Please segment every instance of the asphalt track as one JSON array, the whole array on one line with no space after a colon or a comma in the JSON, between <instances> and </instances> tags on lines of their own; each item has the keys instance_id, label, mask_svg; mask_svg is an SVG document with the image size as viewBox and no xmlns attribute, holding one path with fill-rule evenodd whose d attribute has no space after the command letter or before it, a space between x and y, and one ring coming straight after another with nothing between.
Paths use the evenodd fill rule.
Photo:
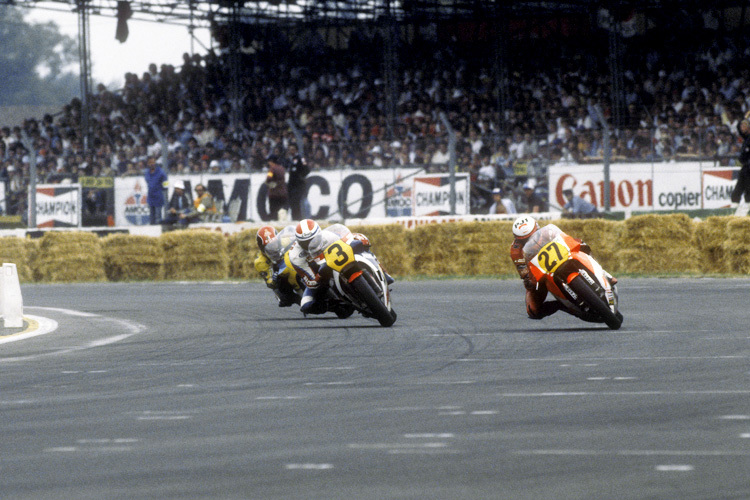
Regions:
<instances>
[{"instance_id":1,"label":"asphalt track","mask_svg":"<svg viewBox=\"0 0 750 500\"><path fill-rule=\"evenodd\" d=\"M7 330L0 339L0 499L593 499L746 499L750 497L750 335L747 318L750 279L623 279L619 280L624 326L616 332L559 313L540 322L525 319L521 281L451 280L396 282L393 293L399 321L389 330L361 317L303 319L296 310L276 308L269 291L258 283L206 283L23 285L24 314L48 333L26 338Z\"/></svg>"}]
</instances>

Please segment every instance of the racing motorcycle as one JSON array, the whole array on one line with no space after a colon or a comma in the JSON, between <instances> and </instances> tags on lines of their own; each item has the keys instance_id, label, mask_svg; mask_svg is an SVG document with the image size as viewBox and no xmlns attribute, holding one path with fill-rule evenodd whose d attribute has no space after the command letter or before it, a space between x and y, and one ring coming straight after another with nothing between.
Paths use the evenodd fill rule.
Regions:
<instances>
[{"instance_id":1,"label":"racing motorcycle","mask_svg":"<svg viewBox=\"0 0 750 500\"><path fill-rule=\"evenodd\" d=\"M541 228L531 235L522 249L530 271L538 283L544 283L551 294L575 315L586 321L606 323L609 328L615 330L619 329L624 319L618 308L618 296L616 288L610 281L610 276L593 257L583 252L579 241L562 232L557 226L550 224Z\"/></svg>"},{"instance_id":2,"label":"racing motorcycle","mask_svg":"<svg viewBox=\"0 0 750 500\"><path fill-rule=\"evenodd\" d=\"M324 249L323 254L326 264L321 268L320 275L329 281L329 290L339 301L366 317L375 318L383 327L390 327L395 323L397 315L391 304L391 295L386 275L377 259L373 253L360 247L352 239L339 239ZM346 316L337 313L341 318Z\"/></svg>"}]
</instances>

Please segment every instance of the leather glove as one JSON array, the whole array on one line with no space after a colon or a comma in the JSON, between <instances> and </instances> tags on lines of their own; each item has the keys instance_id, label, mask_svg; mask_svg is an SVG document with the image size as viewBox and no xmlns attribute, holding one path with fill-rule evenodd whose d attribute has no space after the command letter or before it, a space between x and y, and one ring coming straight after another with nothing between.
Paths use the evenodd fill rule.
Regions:
<instances>
[{"instance_id":1,"label":"leather glove","mask_svg":"<svg viewBox=\"0 0 750 500\"><path fill-rule=\"evenodd\" d=\"M523 281L524 286L527 290L532 291L536 289L536 283L534 279L532 274L527 269L523 269L521 273L521 277Z\"/></svg>"},{"instance_id":2,"label":"leather glove","mask_svg":"<svg viewBox=\"0 0 750 500\"><path fill-rule=\"evenodd\" d=\"M306 287L307 288L311 289L315 289L319 287L320 283L320 276L316 274L314 278L312 278L305 276L303 278L303 282Z\"/></svg>"},{"instance_id":3,"label":"leather glove","mask_svg":"<svg viewBox=\"0 0 750 500\"><path fill-rule=\"evenodd\" d=\"M278 288L278 272L273 272L272 276L271 277L271 281L267 280L267 284L268 288L274 289Z\"/></svg>"},{"instance_id":4,"label":"leather glove","mask_svg":"<svg viewBox=\"0 0 750 500\"><path fill-rule=\"evenodd\" d=\"M531 274L527 274L523 279L524 286L527 290L532 291L536 289L536 283Z\"/></svg>"}]
</instances>

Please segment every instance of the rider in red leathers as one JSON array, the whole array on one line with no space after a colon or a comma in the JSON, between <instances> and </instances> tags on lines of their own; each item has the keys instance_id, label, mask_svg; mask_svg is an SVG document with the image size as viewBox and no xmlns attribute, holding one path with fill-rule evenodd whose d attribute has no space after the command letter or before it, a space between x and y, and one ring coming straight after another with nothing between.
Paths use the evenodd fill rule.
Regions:
<instances>
[{"instance_id":1,"label":"rider in red leathers","mask_svg":"<svg viewBox=\"0 0 750 500\"><path fill-rule=\"evenodd\" d=\"M521 216L513 223L512 230L515 237L510 249L510 256L526 288L526 295L525 299L527 313L530 319L541 319L554 313L561 309L567 311L563 303L556 300L545 302L548 292L544 283L538 283L529 271L527 263L523 253L523 248L530 236L540 228L537 222L532 216ZM573 238L578 241L582 252L591 254L591 248L579 238ZM610 277L610 281L613 285L617 283L617 278Z\"/></svg>"}]
</instances>

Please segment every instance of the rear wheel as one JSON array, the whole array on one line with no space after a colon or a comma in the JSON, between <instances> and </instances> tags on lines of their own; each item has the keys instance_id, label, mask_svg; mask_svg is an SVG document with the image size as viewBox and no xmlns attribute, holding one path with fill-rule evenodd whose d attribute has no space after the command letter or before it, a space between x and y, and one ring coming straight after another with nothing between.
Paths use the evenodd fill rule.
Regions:
<instances>
[{"instance_id":1,"label":"rear wheel","mask_svg":"<svg viewBox=\"0 0 750 500\"><path fill-rule=\"evenodd\" d=\"M371 313L379 322L383 327L390 327L395 323L396 315L389 310L372 287L364 274L357 277L352 283L353 286L361 300L366 303Z\"/></svg>"},{"instance_id":2,"label":"rear wheel","mask_svg":"<svg viewBox=\"0 0 750 500\"><path fill-rule=\"evenodd\" d=\"M613 313L609 306L589 285L580 275L574 278L569 284L570 288L597 314L602 318L609 328L615 330L619 329L622 323L622 315Z\"/></svg>"}]
</instances>

